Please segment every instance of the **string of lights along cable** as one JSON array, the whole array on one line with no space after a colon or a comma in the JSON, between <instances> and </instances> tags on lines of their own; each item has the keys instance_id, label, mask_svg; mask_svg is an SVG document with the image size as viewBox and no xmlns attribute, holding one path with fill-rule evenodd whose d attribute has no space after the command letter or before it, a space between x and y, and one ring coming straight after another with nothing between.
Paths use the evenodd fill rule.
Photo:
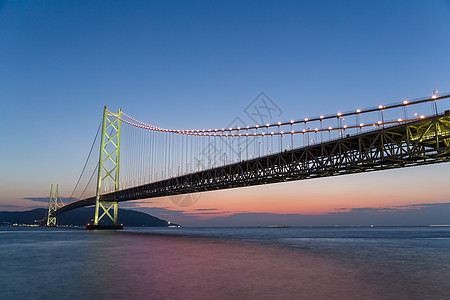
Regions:
<instances>
[{"instance_id":1,"label":"string of lights along cable","mask_svg":"<svg viewBox=\"0 0 450 300\"><path fill-rule=\"evenodd\" d=\"M331 114L326 114L270 124L250 124L244 127L193 129L166 129L137 120L123 112L119 116L110 112L115 118L119 118L121 122L120 171L119 188L124 189L194 173L273 155L279 153L330 141L387 127L428 118L444 111L448 101L441 101L449 98L450 94L440 95L436 89L431 97L412 100L402 100L397 103ZM83 199L95 195L95 176L98 166L98 157L91 155L92 149L97 149L99 139L97 134L82 173L72 195L73 199ZM115 186L104 184L101 193L114 192Z\"/></svg>"}]
</instances>

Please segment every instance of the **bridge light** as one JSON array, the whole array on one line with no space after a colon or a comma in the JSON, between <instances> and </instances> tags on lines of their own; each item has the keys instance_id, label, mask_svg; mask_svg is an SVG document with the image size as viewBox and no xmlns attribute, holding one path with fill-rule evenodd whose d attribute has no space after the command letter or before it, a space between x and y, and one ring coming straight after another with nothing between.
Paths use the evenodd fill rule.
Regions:
<instances>
[{"instance_id":1,"label":"bridge light","mask_svg":"<svg viewBox=\"0 0 450 300\"><path fill-rule=\"evenodd\" d=\"M363 127L365 125L362 123L360 123L360 127Z\"/></svg>"},{"instance_id":2,"label":"bridge light","mask_svg":"<svg viewBox=\"0 0 450 300\"><path fill-rule=\"evenodd\" d=\"M222 128L222 132L223 131L226 129Z\"/></svg>"},{"instance_id":3,"label":"bridge light","mask_svg":"<svg viewBox=\"0 0 450 300\"><path fill-rule=\"evenodd\" d=\"M328 130L330 130L334 129L330 126L329 128L328 126Z\"/></svg>"},{"instance_id":4,"label":"bridge light","mask_svg":"<svg viewBox=\"0 0 450 300\"><path fill-rule=\"evenodd\" d=\"M232 134L232 137L236 136L234 135L236 134Z\"/></svg>"},{"instance_id":5,"label":"bridge light","mask_svg":"<svg viewBox=\"0 0 450 300\"><path fill-rule=\"evenodd\" d=\"M386 107L382 105L380 105L379 104L378 109L382 109Z\"/></svg>"},{"instance_id":6,"label":"bridge light","mask_svg":"<svg viewBox=\"0 0 450 300\"><path fill-rule=\"evenodd\" d=\"M242 127L237 127L238 130L242 129L240 128Z\"/></svg>"},{"instance_id":7,"label":"bridge light","mask_svg":"<svg viewBox=\"0 0 450 300\"><path fill-rule=\"evenodd\" d=\"M269 127L270 125L271 124L267 123L266 126Z\"/></svg>"},{"instance_id":8,"label":"bridge light","mask_svg":"<svg viewBox=\"0 0 450 300\"><path fill-rule=\"evenodd\" d=\"M249 136L248 132L247 134L246 132L246 136Z\"/></svg>"},{"instance_id":9,"label":"bridge light","mask_svg":"<svg viewBox=\"0 0 450 300\"><path fill-rule=\"evenodd\" d=\"M259 125L254 126L257 128L259 128Z\"/></svg>"},{"instance_id":10,"label":"bridge light","mask_svg":"<svg viewBox=\"0 0 450 300\"><path fill-rule=\"evenodd\" d=\"M420 118L421 119L425 118L425 116L423 115L421 115Z\"/></svg>"},{"instance_id":11,"label":"bridge light","mask_svg":"<svg viewBox=\"0 0 450 300\"><path fill-rule=\"evenodd\" d=\"M301 130L303 131L304 134L306 131L306 129Z\"/></svg>"},{"instance_id":12,"label":"bridge light","mask_svg":"<svg viewBox=\"0 0 450 300\"><path fill-rule=\"evenodd\" d=\"M258 134L255 132L254 135L255 136Z\"/></svg>"},{"instance_id":13,"label":"bridge light","mask_svg":"<svg viewBox=\"0 0 450 300\"><path fill-rule=\"evenodd\" d=\"M403 104L406 105L409 103L406 99L404 102L403 100Z\"/></svg>"},{"instance_id":14,"label":"bridge light","mask_svg":"<svg viewBox=\"0 0 450 300\"><path fill-rule=\"evenodd\" d=\"M436 99L438 96L438 92L440 91L436 90L433 90L433 94L432 99Z\"/></svg>"},{"instance_id":15,"label":"bridge light","mask_svg":"<svg viewBox=\"0 0 450 300\"><path fill-rule=\"evenodd\" d=\"M381 124L382 124L382 121L379 121L376 123Z\"/></svg>"},{"instance_id":16,"label":"bridge light","mask_svg":"<svg viewBox=\"0 0 450 300\"><path fill-rule=\"evenodd\" d=\"M276 124L280 125L283 123L279 122Z\"/></svg>"},{"instance_id":17,"label":"bridge light","mask_svg":"<svg viewBox=\"0 0 450 300\"><path fill-rule=\"evenodd\" d=\"M273 133L275 132L271 132L271 135L275 134Z\"/></svg>"},{"instance_id":18,"label":"bridge light","mask_svg":"<svg viewBox=\"0 0 450 300\"><path fill-rule=\"evenodd\" d=\"M323 119L325 117L322 115L321 114L320 119Z\"/></svg>"},{"instance_id":19,"label":"bridge light","mask_svg":"<svg viewBox=\"0 0 450 300\"><path fill-rule=\"evenodd\" d=\"M339 117L343 114L339 112L337 115Z\"/></svg>"},{"instance_id":20,"label":"bridge light","mask_svg":"<svg viewBox=\"0 0 450 300\"><path fill-rule=\"evenodd\" d=\"M360 113L361 111L361 109L357 109L356 112L356 113Z\"/></svg>"},{"instance_id":21,"label":"bridge light","mask_svg":"<svg viewBox=\"0 0 450 300\"><path fill-rule=\"evenodd\" d=\"M345 129L349 126L346 125L344 125L343 128Z\"/></svg>"},{"instance_id":22,"label":"bridge light","mask_svg":"<svg viewBox=\"0 0 450 300\"><path fill-rule=\"evenodd\" d=\"M230 126L229 130L231 131L232 129Z\"/></svg>"},{"instance_id":23,"label":"bridge light","mask_svg":"<svg viewBox=\"0 0 450 300\"><path fill-rule=\"evenodd\" d=\"M292 135L295 131L293 130L291 130Z\"/></svg>"},{"instance_id":24,"label":"bridge light","mask_svg":"<svg viewBox=\"0 0 450 300\"><path fill-rule=\"evenodd\" d=\"M249 129L249 126L246 126L246 129Z\"/></svg>"},{"instance_id":25,"label":"bridge light","mask_svg":"<svg viewBox=\"0 0 450 300\"><path fill-rule=\"evenodd\" d=\"M306 122L310 119L307 118L305 118L304 121Z\"/></svg>"},{"instance_id":26,"label":"bridge light","mask_svg":"<svg viewBox=\"0 0 450 300\"><path fill-rule=\"evenodd\" d=\"M241 134L239 132L239 137L241 137Z\"/></svg>"},{"instance_id":27,"label":"bridge light","mask_svg":"<svg viewBox=\"0 0 450 300\"><path fill-rule=\"evenodd\" d=\"M284 134L284 131L281 131L281 134Z\"/></svg>"},{"instance_id":28,"label":"bridge light","mask_svg":"<svg viewBox=\"0 0 450 300\"><path fill-rule=\"evenodd\" d=\"M266 134L263 132L262 135L263 136Z\"/></svg>"},{"instance_id":29,"label":"bridge light","mask_svg":"<svg viewBox=\"0 0 450 300\"><path fill-rule=\"evenodd\" d=\"M294 120L291 120L290 122L291 124L294 123Z\"/></svg>"},{"instance_id":30,"label":"bridge light","mask_svg":"<svg viewBox=\"0 0 450 300\"><path fill-rule=\"evenodd\" d=\"M396 121L401 122L402 122L402 119L400 118Z\"/></svg>"},{"instance_id":31,"label":"bridge light","mask_svg":"<svg viewBox=\"0 0 450 300\"><path fill-rule=\"evenodd\" d=\"M315 131L318 131L320 129L316 128L315 127Z\"/></svg>"}]
</instances>

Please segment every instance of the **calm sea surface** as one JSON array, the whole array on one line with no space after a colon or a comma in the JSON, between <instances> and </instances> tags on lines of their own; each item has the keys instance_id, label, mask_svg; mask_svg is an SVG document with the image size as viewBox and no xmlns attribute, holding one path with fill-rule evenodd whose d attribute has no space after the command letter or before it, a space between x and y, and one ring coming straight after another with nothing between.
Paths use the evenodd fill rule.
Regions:
<instances>
[{"instance_id":1,"label":"calm sea surface","mask_svg":"<svg viewBox=\"0 0 450 300\"><path fill-rule=\"evenodd\" d=\"M248 228L130 228L123 231L90 231L67 229L0 227L0 299L226 299L450 299L450 227L332 227Z\"/></svg>"}]
</instances>

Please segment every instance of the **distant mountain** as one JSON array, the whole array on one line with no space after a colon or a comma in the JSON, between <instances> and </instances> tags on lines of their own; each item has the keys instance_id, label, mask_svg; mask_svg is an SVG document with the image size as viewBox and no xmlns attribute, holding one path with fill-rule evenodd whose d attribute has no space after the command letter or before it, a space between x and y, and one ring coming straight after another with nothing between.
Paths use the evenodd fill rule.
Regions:
<instances>
[{"instance_id":1,"label":"distant mountain","mask_svg":"<svg viewBox=\"0 0 450 300\"><path fill-rule=\"evenodd\" d=\"M127 227L147 226L150 227L165 227L169 226L168 222L148 214L136 211L123 209L119 209L118 216L118 222ZM46 215L47 209L42 208L41 208L20 212L14 212L0 211L0 225L23 224L29 224L27 225L38 224ZM89 208L81 208L63 213L57 217L57 224L60 225L85 226L86 224L91 223L94 216L95 208L91 207ZM171 225L176 225L176 224L169 224Z\"/></svg>"}]
</instances>

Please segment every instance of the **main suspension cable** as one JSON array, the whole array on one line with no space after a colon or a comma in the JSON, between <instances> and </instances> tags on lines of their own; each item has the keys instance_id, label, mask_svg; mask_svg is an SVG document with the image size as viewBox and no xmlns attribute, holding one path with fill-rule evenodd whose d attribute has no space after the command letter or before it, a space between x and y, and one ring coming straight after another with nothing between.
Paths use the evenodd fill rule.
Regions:
<instances>
[{"instance_id":1,"label":"main suspension cable","mask_svg":"<svg viewBox=\"0 0 450 300\"><path fill-rule=\"evenodd\" d=\"M78 180L69 198L70 199L71 199L75 192L81 180L83 174L85 170L88 163L90 157L99 133L102 122L99 123L98 129L93 142L90 149L89 153L82 170Z\"/></svg>"}]
</instances>

